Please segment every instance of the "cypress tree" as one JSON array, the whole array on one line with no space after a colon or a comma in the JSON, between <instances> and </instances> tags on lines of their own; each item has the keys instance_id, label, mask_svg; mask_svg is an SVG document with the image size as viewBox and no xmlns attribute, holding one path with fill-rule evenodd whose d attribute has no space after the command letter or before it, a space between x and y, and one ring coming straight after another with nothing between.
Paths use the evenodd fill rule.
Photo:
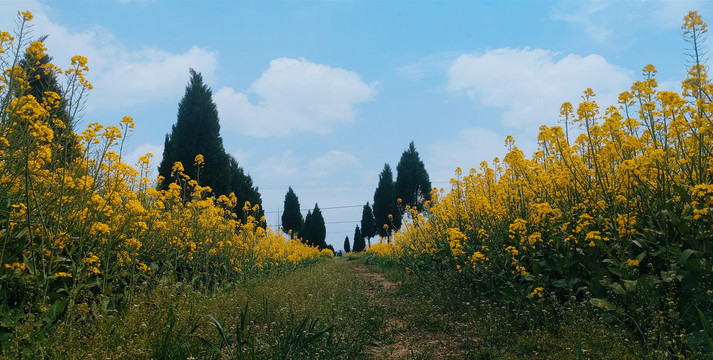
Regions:
<instances>
[{"instance_id":1,"label":"cypress tree","mask_svg":"<svg viewBox=\"0 0 713 360\"><path fill-rule=\"evenodd\" d=\"M416 207L420 212L423 208L423 202L431 199L431 184L428 173L416 150L413 142L411 142L408 149L404 151L397 166L397 176L394 189L396 198L402 199L399 210L402 214L407 206Z\"/></svg>"},{"instance_id":2,"label":"cypress tree","mask_svg":"<svg viewBox=\"0 0 713 360\"><path fill-rule=\"evenodd\" d=\"M312 214L311 210L308 210L303 226L299 234L302 242L307 245L311 245L312 244L311 239L313 238L312 233Z\"/></svg>"},{"instance_id":3,"label":"cypress tree","mask_svg":"<svg viewBox=\"0 0 713 360\"><path fill-rule=\"evenodd\" d=\"M264 214L264 210L262 207L262 203L261 196L257 188L253 184L252 178L244 172L244 170L239 166L237 161L234 157L229 155L230 182L229 186L230 192L234 193L238 201L234 210L239 219L245 220L248 214L242 211L246 201L250 203L253 208L255 204L260 206L259 210L255 213L249 212L259 223ZM260 224L263 226L266 224Z\"/></svg>"},{"instance_id":4,"label":"cypress tree","mask_svg":"<svg viewBox=\"0 0 713 360\"><path fill-rule=\"evenodd\" d=\"M298 198L290 186L285 196L283 211L284 211L281 217L282 229L287 235L288 232L293 240L299 233L304 224L304 220L301 214L300 206Z\"/></svg>"},{"instance_id":5,"label":"cypress tree","mask_svg":"<svg viewBox=\"0 0 713 360\"><path fill-rule=\"evenodd\" d=\"M186 175L196 178L196 171L192 170L195 157L199 154L203 155L205 163L200 175L201 185L210 187L216 195L226 195L230 193L230 163L229 158L224 149L222 139L220 135L220 127L217 108L212 99L212 92L203 82L202 76L194 70L190 68L190 80L179 106L176 124L172 126L171 132L166 138L162 161L159 166L159 173L164 179L159 185L159 189L167 189L172 180L171 175L172 168L175 162L181 162L184 166Z\"/></svg>"},{"instance_id":6,"label":"cypress tree","mask_svg":"<svg viewBox=\"0 0 713 360\"><path fill-rule=\"evenodd\" d=\"M360 221L361 227L361 233L368 241L370 246L370 239L376 235L376 232L374 216L371 207L367 201L363 208L361 222Z\"/></svg>"},{"instance_id":7,"label":"cypress tree","mask_svg":"<svg viewBox=\"0 0 713 360\"><path fill-rule=\"evenodd\" d=\"M48 54L38 59L34 54L26 52L23 59L17 64L26 71L28 83L27 94L33 96L38 103L42 104L46 98L45 92L54 92L60 96L59 106L51 110L49 125L55 135L51 146L52 156L52 163L51 168L65 167L75 159L81 156L81 152L78 146L79 141L77 136L74 132L74 120L68 109L67 100L53 70L47 71L46 66L51 63L52 59ZM37 41L44 42L48 36L42 36Z\"/></svg>"},{"instance_id":8,"label":"cypress tree","mask_svg":"<svg viewBox=\"0 0 713 360\"><path fill-rule=\"evenodd\" d=\"M344 252L347 253L351 252L349 238L350 237L346 236L344 242Z\"/></svg>"},{"instance_id":9,"label":"cypress tree","mask_svg":"<svg viewBox=\"0 0 713 360\"><path fill-rule=\"evenodd\" d=\"M379 176L379 182L376 190L374 196L373 212L376 231L380 236L390 238L391 233L400 227L400 216L397 211L392 171L389 165L385 164L384 168ZM388 217L392 214L392 218Z\"/></svg>"},{"instance_id":10,"label":"cypress tree","mask_svg":"<svg viewBox=\"0 0 713 360\"><path fill-rule=\"evenodd\" d=\"M361 252L365 250L365 245L364 238L361 233L359 226L358 225L355 227L355 231L353 239L353 246L352 251L355 252Z\"/></svg>"},{"instance_id":11,"label":"cypress tree","mask_svg":"<svg viewBox=\"0 0 713 360\"><path fill-rule=\"evenodd\" d=\"M303 242L304 243L310 246L318 247L319 249L323 249L327 247L326 241L326 229L324 219L317 204L315 204L315 208L313 210L309 211L304 222L304 226L300 234Z\"/></svg>"},{"instance_id":12,"label":"cypress tree","mask_svg":"<svg viewBox=\"0 0 713 360\"><path fill-rule=\"evenodd\" d=\"M327 248L326 239L326 229L325 222L320 209L316 203L315 207L312 212L311 237L312 246L316 246L320 249Z\"/></svg>"}]
</instances>

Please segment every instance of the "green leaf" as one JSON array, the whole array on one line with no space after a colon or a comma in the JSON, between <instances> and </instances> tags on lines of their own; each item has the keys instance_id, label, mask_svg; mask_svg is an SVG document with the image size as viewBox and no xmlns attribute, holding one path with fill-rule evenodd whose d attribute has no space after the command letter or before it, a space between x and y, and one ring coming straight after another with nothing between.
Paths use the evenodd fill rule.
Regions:
<instances>
[{"instance_id":1,"label":"green leaf","mask_svg":"<svg viewBox=\"0 0 713 360\"><path fill-rule=\"evenodd\" d=\"M608 270L613 274L621 277L622 276L622 272L617 268L613 267L608 267Z\"/></svg>"},{"instance_id":2,"label":"green leaf","mask_svg":"<svg viewBox=\"0 0 713 360\"><path fill-rule=\"evenodd\" d=\"M534 261L532 265L532 273L535 275L539 275L541 271L541 267L539 262L538 261Z\"/></svg>"},{"instance_id":3,"label":"green leaf","mask_svg":"<svg viewBox=\"0 0 713 360\"><path fill-rule=\"evenodd\" d=\"M62 314L66 308L68 303L68 299L60 299L55 301L51 307L49 311L45 316L45 320L49 323L54 323L58 316Z\"/></svg>"},{"instance_id":4,"label":"green leaf","mask_svg":"<svg viewBox=\"0 0 713 360\"><path fill-rule=\"evenodd\" d=\"M591 304L605 310L616 310L616 306L615 306L610 302L606 299L600 298L593 298L589 300Z\"/></svg>"},{"instance_id":5,"label":"green leaf","mask_svg":"<svg viewBox=\"0 0 713 360\"><path fill-rule=\"evenodd\" d=\"M696 307L703 328L706 334L706 338L707 338L710 349L713 351L713 327L712 327L710 322L700 309L700 308Z\"/></svg>"},{"instance_id":6,"label":"green leaf","mask_svg":"<svg viewBox=\"0 0 713 360\"><path fill-rule=\"evenodd\" d=\"M24 227L14 235L16 239L21 239L26 235L28 231L28 227Z\"/></svg>"},{"instance_id":7,"label":"green leaf","mask_svg":"<svg viewBox=\"0 0 713 360\"><path fill-rule=\"evenodd\" d=\"M567 280L563 279L562 279L552 282L553 286L560 288L565 288L569 287Z\"/></svg>"},{"instance_id":8,"label":"green leaf","mask_svg":"<svg viewBox=\"0 0 713 360\"><path fill-rule=\"evenodd\" d=\"M623 295L626 294L626 290L619 284L618 283L614 283L608 286L610 287L608 288L612 289L613 292L619 295Z\"/></svg>"},{"instance_id":9,"label":"green leaf","mask_svg":"<svg viewBox=\"0 0 713 360\"><path fill-rule=\"evenodd\" d=\"M573 286L580 282L584 282L583 281L581 278L575 277L574 278L570 278L570 280L568 282L568 286L571 288L575 287Z\"/></svg>"},{"instance_id":10,"label":"green leaf","mask_svg":"<svg viewBox=\"0 0 713 360\"><path fill-rule=\"evenodd\" d=\"M643 252L637 256L636 259L637 261L641 262L645 258L647 254L646 252Z\"/></svg>"},{"instance_id":11,"label":"green leaf","mask_svg":"<svg viewBox=\"0 0 713 360\"><path fill-rule=\"evenodd\" d=\"M23 260L27 267L27 270L30 275L37 276L36 269L33 262L25 255L23 253Z\"/></svg>"},{"instance_id":12,"label":"green leaf","mask_svg":"<svg viewBox=\"0 0 713 360\"><path fill-rule=\"evenodd\" d=\"M635 280L623 280L624 282L624 288L628 291L633 291L635 290L637 285L637 281Z\"/></svg>"},{"instance_id":13,"label":"green leaf","mask_svg":"<svg viewBox=\"0 0 713 360\"><path fill-rule=\"evenodd\" d=\"M691 255L695 254L699 254L702 252L692 249L687 249L683 251L679 257L678 261L678 265L679 264L683 265L688 259Z\"/></svg>"},{"instance_id":14,"label":"green leaf","mask_svg":"<svg viewBox=\"0 0 713 360\"><path fill-rule=\"evenodd\" d=\"M675 280L680 280L681 276L677 275L677 271L662 271L661 274L661 279L666 282L671 282Z\"/></svg>"}]
</instances>

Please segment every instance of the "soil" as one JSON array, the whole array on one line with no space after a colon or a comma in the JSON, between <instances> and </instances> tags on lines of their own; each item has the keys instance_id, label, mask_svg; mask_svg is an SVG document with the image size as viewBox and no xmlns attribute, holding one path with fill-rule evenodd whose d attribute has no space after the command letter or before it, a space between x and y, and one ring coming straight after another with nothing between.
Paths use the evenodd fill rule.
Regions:
<instances>
[{"instance_id":1,"label":"soil","mask_svg":"<svg viewBox=\"0 0 713 360\"><path fill-rule=\"evenodd\" d=\"M418 314L422 309L414 306L414 300L407 295L398 292L402 283L390 281L381 273L375 271L363 264L354 264L354 268L370 285L367 295L372 299L374 304L383 308L384 319L384 326L375 343L367 352L369 359L460 359L461 340L454 337L447 332L430 329L422 329L418 325L427 314Z\"/></svg>"}]
</instances>

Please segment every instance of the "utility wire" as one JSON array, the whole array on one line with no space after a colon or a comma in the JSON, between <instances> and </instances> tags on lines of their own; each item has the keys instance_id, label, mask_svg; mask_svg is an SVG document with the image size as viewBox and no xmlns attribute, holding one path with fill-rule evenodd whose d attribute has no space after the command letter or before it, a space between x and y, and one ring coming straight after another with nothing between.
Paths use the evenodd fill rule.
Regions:
<instances>
[{"instance_id":1,"label":"utility wire","mask_svg":"<svg viewBox=\"0 0 713 360\"><path fill-rule=\"evenodd\" d=\"M320 208L320 210L327 210L336 209L351 208L362 207L365 205L347 205L343 206L339 206L329 207ZM283 210L277 210L273 211L265 211L265 213L274 213L283 212ZM313 209L310 209L306 210L301 210L301 212L307 213L305 212L310 211Z\"/></svg>"},{"instance_id":2,"label":"utility wire","mask_svg":"<svg viewBox=\"0 0 713 360\"><path fill-rule=\"evenodd\" d=\"M351 183L352 184L346 183L342 184L313 184L291 185L265 185L259 186L259 190L281 190L290 187L294 189L314 189L337 188L350 188L371 187L376 188L378 184L374 183L363 184ZM439 184L447 184L451 181L432 181L431 183L432 185Z\"/></svg>"}]
</instances>

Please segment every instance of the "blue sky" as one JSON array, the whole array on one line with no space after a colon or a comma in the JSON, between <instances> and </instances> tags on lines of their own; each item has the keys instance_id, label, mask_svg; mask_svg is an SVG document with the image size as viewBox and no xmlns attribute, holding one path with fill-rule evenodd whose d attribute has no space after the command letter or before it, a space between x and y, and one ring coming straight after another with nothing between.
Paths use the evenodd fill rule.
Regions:
<instances>
[{"instance_id":1,"label":"blue sky","mask_svg":"<svg viewBox=\"0 0 713 360\"><path fill-rule=\"evenodd\" d=\"M78 129L93 121L115 125L124 114L134 117L137 127L127 142L126 155L130 162L149 151L159 164L164 136L176 121L177 105L187 85L189 66L202 73L218 104L225 148L253 178L262 195L268 222L275 225L288 185L293 187L305 212L318 202L326 218L328 242L340 250L345 236L352 237L364 203L371 200L384 162L395 167L402 152L414 141L435 186L445 188L457 165L466 170L504 154L504 138L510 134L527 153L534 151L537 128L542 124L555 125L560 104L564 101L576 102L584 89L592 86L603 109L614 102L617 95L641 77L641 68L650 63L657 67L660 87L677 89L686 72L686 47L680 27L687 10L697 10L708 23L713 15L713 3L702 1L364 1L70 1L0 0L0 29L11 30L17 10L31 10L35 15L33 35L49 34L47 50L59 65L66 65L73 54L88 56L90 69L88 77L94 86Z\"/></svg>"}]
</instances>

